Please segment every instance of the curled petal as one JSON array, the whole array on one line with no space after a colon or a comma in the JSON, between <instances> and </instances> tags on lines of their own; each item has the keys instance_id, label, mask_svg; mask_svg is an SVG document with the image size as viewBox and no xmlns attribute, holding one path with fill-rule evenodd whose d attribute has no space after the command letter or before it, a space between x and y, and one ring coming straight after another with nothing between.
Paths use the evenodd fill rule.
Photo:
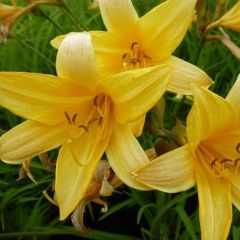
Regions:
<instances>
[{"instance_id":1,"label":"curled petal","mask_svg":"<svg viewBox=\"0 0 240 240\"><path fill-rule=\"evenodd\" d=\"M48 126L29 120L17 126L5 134L1 136L0 141L0 159L8 163L16 163L16 161L22 161L30 159L35 156L52 149L56 148L64 142L66 135L66 129L62 125L56 126Z\"/></svg>"},{"instance_id":2,"label":"curled petal","mask_svg":"<svg viewBox=\"0 0 240 240\"><path fill-rule=\"evenodd\" d=\"M132 173L135 177L135 179L144 184L152 188L162 191L171 193L178 192L186 190L190 188L194 185L195 181L193 175L193 159L188 145L185 146L169 152L160 156L160 157L156 158L148 163L134 170Z\"/></svg>"},{"instance_id":3,"label":"curled petal","mask_svg":"<svg viewBox=\"0 0 240 240\"><path fill-rule=\"evenodd\" d=\"M170 79L167 90L186 95L192 94L191 85L191 83L196 83L204 87L208 88L213 82L209 76L203 71L199 68L192 64L173 56L171 56L171 57L164 61L164 63L166 63L170 65L170 73L171 71Z\"/></svg>"},{"instance_id":4,"label":"curled petal","mask_svg":"<svg viewBox=\"0 0 240 240\"><path fill-rule=\"evenodd\" d=\"M97 66L95 60L94 52L91 40L91 35L84 33L70 33L65 37L60 46L57 54L56 65L57 73L59 77L66 79L70 79L79 83L82 85L87 87L91 89L94 89L100 77L99 75Z\"/></svg>"}]
</instances>

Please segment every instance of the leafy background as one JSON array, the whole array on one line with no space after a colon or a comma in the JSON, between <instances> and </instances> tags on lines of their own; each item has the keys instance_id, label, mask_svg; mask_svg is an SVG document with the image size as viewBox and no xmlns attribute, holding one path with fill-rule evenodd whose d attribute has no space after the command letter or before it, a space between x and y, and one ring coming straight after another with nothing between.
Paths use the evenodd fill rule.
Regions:
<instances>
[{"instance_id":1,"label":"leafy background","mask_svg":"<svg viewBox=\"0 0 240 240\"><path fill-rule=\"evenodd\" d=\"M61 240L66 239L132 240L136 239L152 240L156 239L173 240L200 239L200 233L198 217L198 204L196 192L194 188L182 193L174 194L168 194L156 191L142 192L124 186L118 189L112 196L104 199L109 203L109 210L104 214L100 212L101 207L93 203L88 204L84 217L86 225L93 229L90 234L84 235L74 229L69 219L60 223L58 209L47 200L42 193L46 190L51 193L54 174L41 164L38 157L31 162L31 170L38 184L34 184L28 177L17 182L20 165L8 165L0 162L0 239L37 240L57 239ZM74 31L84 31L96 29L101 30L105 29L98 9L89 11L90 0L65 0L63 6L41 6L35 11L25 15L17 23L11 31L12 37L5 43L0 44L0 71L17 71L38 72L55 74L55 64L56 50L48 44L55 36ZM218 42L208 42L203 44L197 30L197 26L194 24L174 54L183 59L195 64L208 73L215 83L210 89L222 96L226 95L240 72L239 60L224 46ZM191 105L188 99L177 100L172 94L166 94L165 126L171 128L175 118L179 118L184 121ZM23 120L4 109L0 108L0 128L1 134L15 126ZM133 2L140 16L148 11L162 1L156 0L134 0ZM240 240L240 214L234 207L234 216L229 239ZM144 133L139 140L145 149L153 145L157 138L148 133ZM236 44L240 46L239 33L225 30ZM213 13L216 4L216 0L206 0L208 10ZM237 1L233 0L228 2L228 9ZM24 5L24 1L17 1L20 5ZM7 0L0 3L11 3ZM211 33L218 32L214 29Z\"/></svg>"}]
</instances>

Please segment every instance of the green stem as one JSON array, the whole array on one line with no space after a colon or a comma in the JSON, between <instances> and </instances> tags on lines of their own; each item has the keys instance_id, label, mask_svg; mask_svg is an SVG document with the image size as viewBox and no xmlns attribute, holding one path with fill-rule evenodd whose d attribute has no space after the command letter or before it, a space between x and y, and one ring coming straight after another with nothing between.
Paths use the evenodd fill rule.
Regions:
<instances>
[{"instance_id":1,"label":"green stem","mask_svg":"<svg viewBox=\"0 0 240 240\"><path fill-rule=\"evenodd\" d=\"M52 66L55 68L55 63L50 60L43 54L37 50L32 46L25 41L24 41L17 37L12 35L10 35L13 39L17 40L19 43L33 51L35 53L50 64Z\"/></svg>"}]
</instances>

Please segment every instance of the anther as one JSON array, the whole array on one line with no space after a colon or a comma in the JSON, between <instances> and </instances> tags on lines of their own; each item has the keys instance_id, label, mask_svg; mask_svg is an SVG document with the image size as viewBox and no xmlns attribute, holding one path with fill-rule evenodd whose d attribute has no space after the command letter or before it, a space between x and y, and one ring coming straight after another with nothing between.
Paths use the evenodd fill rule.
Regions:
<instances>
[{"instance_id":1,"label":"anther","mask_svg":"<svg viewBox=\"0 0 240 240\"><path fill-rule=\"evenodd\" d=\"M239 162L240 162L240 158L236 158L238 159L235 159L234 163L234 167L237 167Z\"/></svg>"},{"instance_id":2,"label":"anther","mask_svg":"<svg viewBox=\"0 0 240 240\"><path fill-rule=\"evenodd\" d=\"M131 50L132 50L139 44L137 42L133 42L131 45Z\"/></svg>"},{"instance_id":3,"label":"anther","mask_svg":"<svg viewBox=\"0 0 240 240\"><path fill-rule=\"evenodd\" d=\"M65 110L64 112L65 116L69 124L71 123L71 119L67 112Z\"/></svg>"},{"instance_id":4,"label":"anther","mask_svg":"<svg viewBox=\"0 0 240 240\"><path fill-rule=\"evenodd\" d=\"M97 107L98 105L98 96L95 96L93 100L94 105Z\"/></svg>"},{"instance_id":5,"label":"anther","mask_svg":"<svg viewBox=\"0 0 240 240\"><path fill-rule=\"evenodd\" d=\"M221 160L222 168L221 166L221 171L224 169L230 169L232 166L230 163L234 162L230 159L223 159Z\"/></svg>"},{"instance_id":6,"label":"anther","mask_svg":"<svg viewBox=\"0 0 240 240\"><path fill-rule=\"evenodd\" d=\"M218 160L216 157L211 163L212 164L210 164L212 169L215 167L216 163Z\"/></svg>"},{"instance_id":7,"label":"anther","mask_svg":"<svg viewBox=\"0 0 240 240\"><path fill-rule=\"evenodd\" d=\"M76 123L76 119L78 115L79 114L74 114L72 118L71 123L75 124Z\"/></svg>"},{"instance_id":8,"label":"anther","mask_svg":"<svg viewBox=\"0 0 240 240\"><path fill-rule=\"evenodd\" d=\"M236 150L239 154L240 152L240 143L238 143L236 147Z\"/></svg>"},{"instance_id":9,"label":"anther","mask_svg":"<svg viewBox=\"0 0 240 240\"><path fill-rule=\"evenodd\" d=\"M83 125L78 125L78 128L82 128L83 129L87 132L89 133L89 130L87 126Z\"/></svg>"}]
</instances>

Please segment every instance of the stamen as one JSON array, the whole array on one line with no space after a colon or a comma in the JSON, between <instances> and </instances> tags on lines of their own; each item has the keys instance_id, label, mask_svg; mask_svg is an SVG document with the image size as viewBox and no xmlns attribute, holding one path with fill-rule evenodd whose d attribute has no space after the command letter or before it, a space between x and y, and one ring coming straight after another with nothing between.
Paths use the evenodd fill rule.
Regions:
<instances>
[{"instance_id":1,"label":"stamen","mask_svg":"<svg viewBox=\"0 0 240 240\"><path fill-rule=\"evenodd\" d=\"M72 119L71 123L75 124L76 123L76 119L78 115L79 114L74 114L72 118Z\"/></svg>"},{"instance_id":2,"label":"stamen","mask_svg":"<svg viewBox=\"0 0 240 240\"><path fill-rule=\"evenodd\" d=\"M233 165L229 163L233 163L234 162L230 159L222 159L221 162L222 166L221 167L221 171L228 169L229 171L233 166Z\"/></svg>"},{"instance_id":3,"label":"stamen","mask_svg":"<svg viewBox=\"0 0 240 240\"><path fill-rule=\"evenodd\" d=\"M83 125L78 125L78 128L82 128L83 129L88 133L89 133L89 130L87 126Z\"/></svg>"},{"instance_id":4,"label":"stamen","mask_svg":"<svg viewBox=\"0 0 240 240\"><path fill-rule=\"evenodd\" d=\"M130 47L130 51L122 55L122 60L123 70L125 71L133 69L139 69L137 68L147 67L151 65L149 62L152 60L151 57L150 57L144 53L137 42L133 42Z\"/></svg>"},{"instance_id":5,"label":"stamen","mask_svg":"<svg viewBox=\"0 0 240 240\"><path fill-rule=\"evenodd\" d=\"M67 112L65 110L64 112L65 116L69 124L71 123L71 119Z\"/></svg>"},{"instance_id":6,"label":"stamen","mask_svg":"<svg viewBox=\"0 0 240 240\"><path fill-rule=\"evenodd\" d=\"M236 150L239 154L240 152L240 143L238 143L236 147Z\"/></svg>"},{"instance_id":7,"label":"stamen","mask_svg":"<svg viewBox=\"0 0 240 240\"><path fill-rule=\"evenodd\" d=\"M97 110L98 114L102 117L103 117L103 114L100 108L98 103L99 97L100 96L95 96L93 102Z\"/></svg>"},{"instance_id":8,"label":"stamen","mask_svg":"<svg viewBox=\"0 0 240 240\"><path fill-rule=\"evenodd\" d=\"M218 160L216 157L211 163L210 165L213 170L216 166L216 163Z\"/></svg>"},{"instance_id":9,"label":"stamen","mask_svg":"<svg viewBox=\"0 0 240 240\"><path fill-rule=\"evenodd\" d=\"M235 159L234 163L235 173L237 176L239 174L239 170L240 164L239 166L240 160L240 158L236 158L238 159Z\"/></svg>"}]
</instances>

